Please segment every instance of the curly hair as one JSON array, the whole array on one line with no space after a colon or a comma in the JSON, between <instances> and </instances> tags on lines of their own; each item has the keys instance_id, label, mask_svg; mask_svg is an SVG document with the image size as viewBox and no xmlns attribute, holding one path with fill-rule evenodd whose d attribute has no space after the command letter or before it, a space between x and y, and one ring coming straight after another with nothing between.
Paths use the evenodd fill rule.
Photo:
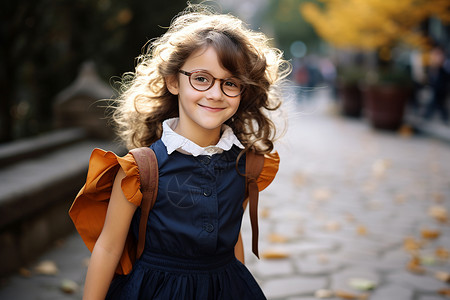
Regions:
<instances>
[{"instance_id":1,"label":"curly hair","mask_svg":"<svg viewBox=\"0 0 450 300\"><path fill-rule=\"evenodd\" d=\"M282 52L270 46L268 38L264 34L252 31L239 19L229 14L217 14L205 5L190 5L173 19L166 33L157 39L149 41L142 54L137 59L137 64L134 73L125 73L121 82L121 93L117 99L117 105L113 115L118 134L130 149L150 145L161 137L163 121L169 118L178 117L178 97L169 92L165 80L171 76L178 76L178 72L189 56L197 50L212 46L216 51L223 67L242 80L245 86L239 107L235 115L225 122L230 127L247 150L252 149L259 153L270 153L273 149L273 143L277 135L276 126L267 113L277 110L281 104L281 84L291 70L290 64L282 58Z\"/></svg>"}]
</instances>

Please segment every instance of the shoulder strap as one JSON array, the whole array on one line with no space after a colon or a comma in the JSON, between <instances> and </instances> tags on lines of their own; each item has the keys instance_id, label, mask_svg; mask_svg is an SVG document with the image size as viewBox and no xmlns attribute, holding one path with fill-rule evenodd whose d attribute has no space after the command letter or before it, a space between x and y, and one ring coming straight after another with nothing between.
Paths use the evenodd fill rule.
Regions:
<instances>
[{"instance_id":1,"label":"shoulder strap","mask_svg":"<svg viewBox=\"0 0 450 300\"><path fill-rule=\"evenodd\" d=\"M252 230L252 251L259 259L258 242L259 233L258 224L258 214L257 209L259 192L257 184L257 180L263 168L264 164L264 155L257 154L253 151L249 151L246 155L246 169L247 191L249 199L249 208L250 218Z\"/></svg>"},{"instance_id":2,"label":"shoulder strap","mask_svg":"<svg viewBox=\"0 0 450 300\"><path fill-rule=\"evenodd\" d=\"M148 217L150 211L153 207L157 197L158 181L158 167L156 155L152 149L148 147L140 147L142 148L137 148L130 151L132 154L138 166L140 177L141 191L143 195L141 203L141 215L140 219L137 252L136 258L140 257L144 249L145 243L145 239Z\"/></svg>"}]
</instances>

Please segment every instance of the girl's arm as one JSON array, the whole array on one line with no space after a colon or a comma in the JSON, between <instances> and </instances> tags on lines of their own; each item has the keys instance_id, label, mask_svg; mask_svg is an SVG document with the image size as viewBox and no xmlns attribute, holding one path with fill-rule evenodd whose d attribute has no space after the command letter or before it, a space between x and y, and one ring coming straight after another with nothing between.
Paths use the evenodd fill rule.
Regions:
<instances>
[{"instance_id":1,"label":"girl's arm","mask_svg":"<svg viewBox=\"0 0 450 300\"><path fill-rule=\"evenodd\" d=\"M94 247L87 272L83 298L85 300L100 299L104 299L106 295L117 266L122 254L132 217L137 207L128 201L124 195L121 188L121 181L125 176L125 172L120 168L114 182L103 229Z\"/></svg>"}]
</instances>

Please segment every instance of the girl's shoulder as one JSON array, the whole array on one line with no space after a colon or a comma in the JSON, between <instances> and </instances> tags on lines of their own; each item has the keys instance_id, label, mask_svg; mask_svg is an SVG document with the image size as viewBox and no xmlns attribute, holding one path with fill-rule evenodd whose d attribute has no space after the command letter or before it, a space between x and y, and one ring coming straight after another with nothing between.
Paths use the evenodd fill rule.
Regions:
<instances>
[{"instance_id":1,"label":"girl's shoulder","mask_svg":"<svg viewBox=\"0 0 450 300\"><path fill-rule=\"evenodd\" d=\"M261 191L265 189L273 180L275 177L277 173L279 168L280 158L278 152L272 152L274 153L265 154L264 157L264 163L263 168L257 180L258 190Z\"/></svg>"}]
</instances>

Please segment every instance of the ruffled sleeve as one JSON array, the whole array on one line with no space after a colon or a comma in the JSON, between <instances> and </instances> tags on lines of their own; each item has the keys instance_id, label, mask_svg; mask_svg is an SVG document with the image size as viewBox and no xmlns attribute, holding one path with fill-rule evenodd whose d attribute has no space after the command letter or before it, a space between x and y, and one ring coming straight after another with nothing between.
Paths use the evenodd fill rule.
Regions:
<instances>
[{"instance_id":1,"label":"ruffled sleeve","mask_svg":"<svg viewBox=\"0 0 450 300\"><path fill-rule=\"evenodd\" d=\"M275 153L265 154L264 159L264 163L263 168L257 180L258 190L261 191L265 189L273 180L278 172L280 159L278 153L279 152L273 152Z\"/></svg>"},{"instance_id":2,"label":"ruffled sleeve","mask_svg":"<svg viewBox=\"0 0 450 300\"><path fill-rule=\"evenodd\" d=\"M95 149L92 153L89 162L89 166L86 183L79 192L74 201L69 211L69 214L76 228L87 247L91 252L102 230L106 216L107 209L112 190L114 180L119 168L123 169L126 175L121 184L122 191L129 202L139 206L142 199L142 195L140 191L140 184L138 167L131 153L119 158L116 154L99 149ZM135 255L132 251L132 247L130 239L128 239L116 273L125 274L130 273L132 266L132 260Z\"/></svg>"}]
</instances>

